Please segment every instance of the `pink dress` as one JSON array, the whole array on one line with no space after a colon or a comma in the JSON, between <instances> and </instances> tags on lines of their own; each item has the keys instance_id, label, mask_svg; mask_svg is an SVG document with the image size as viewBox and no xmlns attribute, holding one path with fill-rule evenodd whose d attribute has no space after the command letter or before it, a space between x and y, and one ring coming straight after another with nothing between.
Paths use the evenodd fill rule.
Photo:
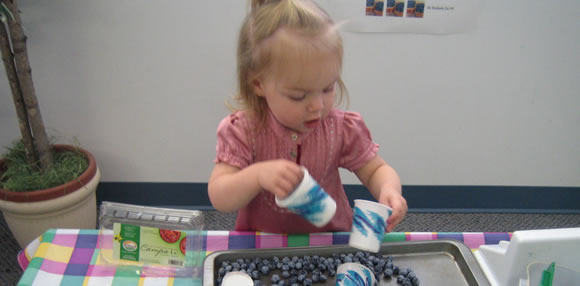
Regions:
<instances>
[{"instance_id":1,"label":"pink dress","mask_svg":"<svg viewBox=\"0 0 580 286\"><path fill-rule=\"evenodd\" d=\"M337 203L337 209L334 218L326 225L321 228L316 227L303 218L285 209L277 206L272 193L263 190L245 207L239 210L236 223L236 230L269 232L274 233L305 233L335 231L351 231L353 213L339 176L339 167L353 171L362 167L378 153L378 145L373 142L369 131L360 115L356 113L333 109L325 119L311 132L304 134L297 133L281 125L270 112L267 118L266 127L258 132L253 128L255 126L244 112L236 112L223 119L219 125L217 132L216 163L221 162L241 168L257 162L276 159L288 159L306 167L313 177Z\"/></svg>"}]
</instances>

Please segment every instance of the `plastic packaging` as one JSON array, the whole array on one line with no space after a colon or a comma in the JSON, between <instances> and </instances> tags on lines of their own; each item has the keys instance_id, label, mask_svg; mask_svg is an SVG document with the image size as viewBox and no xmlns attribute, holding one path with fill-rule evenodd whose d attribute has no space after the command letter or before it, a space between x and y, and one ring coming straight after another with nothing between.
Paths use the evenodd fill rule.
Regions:
<instances>
[{"instance_id":1,"label":"plastic packaging","mask_svg":"<svg viewBox=\"0 0 580 286\"><path fill-rule=\"evenodd\" d=\"M520 286L561 286L580 285L580 272L561 266L556 263L538 262L528 264L527 269L527 279L520 279Z\"/></svg>"},{"instance_id":2,"label":"plastic packaging","mask_svg":"<svg viewBox=\"0 0 580 286\"><path fill-rule=\"evenodd\" d=\"M195 210L160 208L110 202L105 201L100 205L99 220L99 234L100 262L105 265L112 265L125 271L136 271L140 275L152 276L189 277L196 279L202 279L202 265L205 255L202 251L204 221L202 212Z\"/></svg>"},{"instance_id":3,"label":"plastic packaging","mask_svg":"<svg viewBox=\"0 0 580 286\"><path fill-rule=\"evenodd\" d=\"M580 228L563 228L559 229L527 230L521 231L517 231L512 234L510 241L501 241L496 245L482 245L473 253L492 286L505 286L520 285L520 280L528 278L529 273L541 275L543 270L547 268L554 261L557 268L568 269L577 275L580 271L580 264L578 264L578 255L580 252ZM545 263L542 270L530 270L531 265L538 262ZM558 279L558 269L555 269L554 280ZM580 285L577 283L569 285ZM528 284L534 286L539 284Z\"/></svg>"}]
</instances>

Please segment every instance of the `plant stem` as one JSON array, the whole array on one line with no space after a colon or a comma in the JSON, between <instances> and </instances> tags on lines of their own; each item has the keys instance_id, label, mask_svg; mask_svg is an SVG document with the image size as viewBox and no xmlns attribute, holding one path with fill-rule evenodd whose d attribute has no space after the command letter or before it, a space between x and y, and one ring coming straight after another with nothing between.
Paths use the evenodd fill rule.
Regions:
<instances>
[{"instance_id":1,"label":"plant stem","mask_svg":"<svg viewBox=\"0 0 580 286\"><path fill-rule=\"evenodd\" d=\"M22 28L20 13L16 0L9 1L1 0L12 13L14 21L9 20L8 23L10 34L10 38L12 42L14 61L16 68L17 76L20 86L22 97L26 111L29 126L33 136L32 144L35 146L35 150L42 170L49 169L53 161L50 144L45 129L41 114L38 105L38 101L36 96L31 74L31 70L27 50L26 42L27 38ZM31 143L24 143L26 145ZM22 121L20 124L24 124Z\"/></svg>"},{"instance_id":2,"label":"plant stem","mask_svg":"<svg viewBox=\"0 0 580 286\"><path fill-rule=\"evenodd\" d=\"M36 153L34 149L31 130L30 129L19 82L17 77L16 68L14 64L14 59L8 33L6 26L3 23L0 32L0 49L8 80L11 90L19 124L20 131L23 139L22 139L25 149L26 158L29 165L35 166L39 159L35 157Z\"/></svg>"}]
</instances>

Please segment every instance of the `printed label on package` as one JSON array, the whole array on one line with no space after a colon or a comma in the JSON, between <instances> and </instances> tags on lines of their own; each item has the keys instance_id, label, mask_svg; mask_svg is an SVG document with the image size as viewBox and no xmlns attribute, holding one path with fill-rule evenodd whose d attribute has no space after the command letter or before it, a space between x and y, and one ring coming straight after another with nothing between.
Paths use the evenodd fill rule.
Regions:
<instances>
[{"instance_id":1,"label":"printed label on package","mask_svg":"<svg viewBox=\"0 0 580 286\"><path fill-rule=\"evenodd\" d=\"M172 230L118 223L114 223L113 228L113 258L123 260L182 267L185 261L186 241L186 233L181 231Z\"/></svg>"}]
</instances>

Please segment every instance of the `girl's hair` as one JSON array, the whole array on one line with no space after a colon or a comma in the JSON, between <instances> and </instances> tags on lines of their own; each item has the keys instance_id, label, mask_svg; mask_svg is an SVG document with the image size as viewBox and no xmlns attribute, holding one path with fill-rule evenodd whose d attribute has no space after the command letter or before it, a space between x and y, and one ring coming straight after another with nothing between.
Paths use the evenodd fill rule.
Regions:
<instances>
[{"instance_id":1,"label":"girl's hair","mask_svg":"<svg viewBox=\"0 0 580 286\"><path fill-rule=\"evenodd\" d=\"M261 125L265 122L267 111L267 105L264 98L255 94L252 83L256 79L269 68L283 68L289 53L303 60L308 60L308 55L321 50L330 51L336 53L339 70L342 66L343 50L342 39L338 32L337 26L326 12L310 0L251 0L250 12L246 17L241 28L238 41L237 58L238 93L234 98L243 110L247 110L252 117ZM348 96L342 78L338 78L337 104L341 103L343 97L348 101ZM276 37L276 41L272 41L272 36L282 28L293 35L297 35L306 41L295 41L296 37Z\"/></svg>"}]
</instances>

